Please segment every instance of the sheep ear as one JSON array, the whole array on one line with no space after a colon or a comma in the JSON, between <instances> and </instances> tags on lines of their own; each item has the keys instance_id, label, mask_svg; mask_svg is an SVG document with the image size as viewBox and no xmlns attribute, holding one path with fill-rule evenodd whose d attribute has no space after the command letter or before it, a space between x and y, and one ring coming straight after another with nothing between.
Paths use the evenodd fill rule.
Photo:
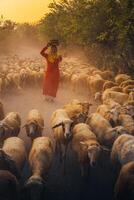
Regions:
<instances>
[{"instance_id":1,"label":"sheep ear","mask_svg":"<svg viewBox=\"0 0 134 200\"><path fill-rule=\"evenodd\" d=\"M56 124L56 125L51 128L54 129L58 127L63 125L63 122L62 122L58 124Z\"/></svg>"},{"instance_id":2,"label":"sheep ear","mask_svg":"<svg viewBox=\"0 0 134 200\"><path fill-rule=\"evenodd\" d=\"M84 150L86 150L88 146L84 143L86 142L80 142L80 147Z\"/></svg>"},{"instance_id":3,"label":"sheep ear","mask_svg":"<svg viewBox=\"0 0 134 200\"><path fill-rule=\"evenodd\" d=\"M80 142L80 144L83 148L84 147L86 146L85 142Z\"/></svg>"}]
</instances>

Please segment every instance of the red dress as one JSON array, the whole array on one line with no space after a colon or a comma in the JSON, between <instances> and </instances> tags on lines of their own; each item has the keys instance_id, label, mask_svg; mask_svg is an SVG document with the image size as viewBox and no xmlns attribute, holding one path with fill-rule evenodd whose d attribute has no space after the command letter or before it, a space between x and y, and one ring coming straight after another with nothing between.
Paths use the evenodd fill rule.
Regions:
<instances>
[{"instance_id":1,"label":"red dress","mask_svg":"<svg viewBox=\"0 0 134 200\"><path fill-rule=\"evenodd\" d=\"M54 97L56 97L57 92L59 84L60 78L59 66L59 62L61 62L62 58L60 55L58 58L57 57L53 63L48 60L48 54L44 52L47 48L46 46L43 50L43 53L40 54L42 55L46 58L47 64L47 71L45 73L43 87L43 93L44 95L48 95Z\"/></svg>"}]
</instances>

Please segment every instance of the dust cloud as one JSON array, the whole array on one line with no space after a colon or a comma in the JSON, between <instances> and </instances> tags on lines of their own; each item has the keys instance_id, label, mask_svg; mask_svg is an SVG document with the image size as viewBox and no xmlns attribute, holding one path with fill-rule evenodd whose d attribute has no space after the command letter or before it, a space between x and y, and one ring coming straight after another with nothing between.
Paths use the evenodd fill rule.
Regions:
<instances>
[{"instance_id":1,"label":"dust cloud","mask_svg":"<svg viewBox=\"0 0 134 200\"><path fill-rule=\"evenodd\" d=\"M45 122L45 126L43 134L46 135L51 135L50 120L51 115L56 109L61 108L62 108L63 105L67 103L73 99L78 99L82 101L90 101L90 99L87 93L81 93L81 91L80 91L76 93L71 90L70 86L60 86L58 92L57 97L54 103L51 103L43 100L42 89L42 85L38 86L40 87L34 86L34 88L28 86L25 88L20 92L14 91L15 90L8 92L10 93L4 93L1 97L1 99L4 105L5 113L5 114L12 111L15 111L19 113L21 117L22 121L22 126L24 125L27 117L28 112L32 109L38 109L44 117ZM43 60L42 61L42 66L43 64L45 68L45 60L40 55L40 51L43 46L29 46L24 45L22 46L18 46L17 51L12 51L12 54L16 54L21 58L29 58L33 60L38 57ZM82 51L76 51L76 49L72 51L72 55L70 52L70 48L69 47L66 51L66 56L65 54L65 50L60 50L61 55L63 51L63 61L73 63L71 62L78 63L78 67L83 61L87 62ZM20 133L20 137L23 138L28 146L30 140L27 137L24 129L22 128ZM61 66L62 68L62 64L61 62Z\"/></svg>"}]
</instances>

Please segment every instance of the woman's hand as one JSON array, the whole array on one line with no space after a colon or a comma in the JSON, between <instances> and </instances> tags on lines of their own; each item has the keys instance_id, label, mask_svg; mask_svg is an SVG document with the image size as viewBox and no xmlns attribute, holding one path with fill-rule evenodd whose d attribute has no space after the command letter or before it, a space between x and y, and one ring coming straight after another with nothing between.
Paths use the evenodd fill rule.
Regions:
<instances>
[{"instance_id":1,"label":"woman's hand","mask_svg":"<svg viewBox=\"0 0 134 200\"><path fill-rule=\"evenodd\" d=\"M47 48L51 46L51 43L49 41L47 44Z\"/></svg>"}]
</instances>

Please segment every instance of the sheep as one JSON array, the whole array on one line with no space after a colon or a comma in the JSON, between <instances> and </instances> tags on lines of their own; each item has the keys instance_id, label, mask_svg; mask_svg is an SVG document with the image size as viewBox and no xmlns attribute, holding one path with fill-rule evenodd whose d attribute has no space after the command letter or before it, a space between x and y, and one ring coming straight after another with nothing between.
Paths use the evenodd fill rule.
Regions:
<instances>
[{"instance_id":1,"label":"sheep","mask_svg":"<svg viewBox=\"0 0 134 200\"><path fill-rule=\"evenodd\" d=\"M8 113L4 119L0 121L0 139L2 144L3 142L6 138L14 136L18 136L18 135L20 131L21 121L21 119L18 113L16 112L12 112Z\"/></svg>"},{"instance_id":2,"label":"sheep","mask_svg":"<svg viewBox=\"0 0 134 200\"><path fill-rule=\"evenodd\" d=\"M128 94L133 91L134 91L134 85L129 85L125 87L124 86L123 91L124 93Z\"/></svg>"},{"instance_id":3,"label":"sheep","mask_svg":"<svg viewBox=\"0 0 134 200\"><path fill-rule=\"evenodd\" d=\"M38 77L38 72L34 71L36 70L31 70L30 74L32 83L34 83L37 87L38 83L38 79L37 81Z\"/></svg>"},{"instance_id":4,"label":"sheep","mask_svg":"<svg viewBox=\"0 0 134 200\"><path fill-rule=\"evenodd\" d=\"M124 105L120 108L120 114L125 114L130 115L133 119L134 117L134 105L129 104L131 105L127 104L126 104Z\"/></svg>"},{"instance_id":5,"label":"sheep","mask_svg":"<svg viewBox=\"0 0 134 200\"><path fill-rule=\"evenodd\" d=\"M76 123L85 122L89 111L89 109L92 104L91 104L87 102L81 102L77 100L74 100L68 104L64 105L63 108L66 112L71 120L75 121Z\"/></svg>"},{"instance_id":6,"label":"sheep","mask_svg":"<svg viewBox=\"0 0 134 200\"><path fill-rule=\"evenodd\" d=\"M36 109L32 109L28 114L27 120L26 124L22 127L25 127L26 129L27 136L31 138L31 142L32 141L36 138L41 136L42 134L42 132L44 128L44 120L42 116L38 110Z\"/></svg>"},{"instance_id":7,"label":"sheep","mask_svg":"<svg viewBox=\"0 0 134 200\"><path fill-rule=\"evenodd\" d=\"M93 167L96 163L98 159L98 157L100 153L102 148L100 144L99 144L95 135L90 129L88 125L83 123L78 123L80 124L75 125L73 129L73 138L71 143L73 151L77 154L78 160L80 164L81 170L81 176L84 176L85 173L84 166L85 163L89 164L89 166Z\"/></svg>"},{"instance_id":8,"label":"sheep","mask_svg":"<svg viewBox=\"0 0 134 200\"><path fill-rule=\"evenodd\" d=\"M108 99L111 99L118 103L122 105L128 100L129 96L126 94L119 92L112 91L109 89L108 89L104 91L102 95L102 100L104 101Z\"/></svg>"},{"instance_id":9,"label":"sheep","mask_svg":"<svg viewBox=\"0 0 134 200\"><path fill-rule=\"evenodd\" d=\"M29 163L31 171L32 176L27 180L24 186L22 195L24 196L24 199L32 199L36 200L44 198L43 197L43 192L45 188L46 182L46 175L49 171L50 168L52 164L53 154L53 145L51 139L47 137L37 137L33 142L32 147L30 151L29 158Z\"/></svg>"},{"instance_id":10,"label":"sheep","mask_svg":"<svg viewBox=\"0 0 134 200\"><path fill-rule=\"evenodd\" d=\"M114 77L114 73L113 72L109 70L106 70L102 72L101 71L100 76L104 79L110 80Z\"/></svg>"},{"instance_id":11,"label":"sheep","mask_svg":"<svg viewBox=\"0 0 134 200\"><path fill-rule=\"evenodd\" d=\"M103 73L98 69L94 69L92 72L92 73L93 76L97 75L102 76L99 74Z\"/></svg>"},{"instance_id":12,"label":"sheep","mask_svg":"<svg viewBox=\"0 0 134 200\"><path fill-rule=\"evenodd\" d=\"M115 86L117 86L117 84L115 82L111 81L106 81L103 86L103 91L105 91L105 90Z\"/></svg>"},{"instance_id":13,"label":"sheep","mask_svg":"<svg viewBox=\"0 0 134 200\"><path fill-rule=\"evenodd\" d=\"M3 120L4 116L5 116L4 111L4 107L2 102L0 100L0 120Z\"/></svg>"},{"instance_id":14,"label":"sheep","mask_svg":"<svg viewBox=\"0 0 134 200\"><path fill-rule=\"evenodd\" d=\"M28 78L28 71L24 68L23 67L20 71L20 78L21 84L22 86L26 86L26 85Z\"/></svg>"},{"instance_id":15,"label":"sheep","mask_svg":"<svg viewBox=\"0 0 134 200\"><path fill-rule=\"evenodd\" d=\"M7 162L9 159L9 168L11 165L11 169L15 170L14 175L19 179L21 176L21 172L24 166L24 165L26 158L26 150L25 145L23 140L17 137L13 137L9 138L4 141L3 148L2 147L3 154L1 153L5 159L5 161L7 157ZM7 165L8 167L8 162Z\"/></svg>"},{"instance_id":16,"label":"sheep","mask_svg":"<svg viewBox=\"0 0 134 200\"><path fill-rule=\"evenodd\" d=\"M72 138L72 132L73 124L73 120L70 119L68 115L64 109L58 109L52 114L51 119L51 126L53 130L54 138L56 142L56 151L58 151L60 155L60 160L63 161L64 170L65 172L65 163L66 157L68 146ZM62 147L63 145L64 149Z\"/></svg>"},{"instance_id":17,"label":"sheep","mask_svg":"<svg viewBox=\"0 0 134 200\"><path fill-rule=\"evenodd\" d=\"M86 82L88 75L84 73L80 73L78 74L73 74L71 78L71 81L72 91L76 91L81 88L85 87L86 89L87 84L87 80Z\"/></svg>"},{"instance_id":18,"label":"sheep","mask_svg":"<svg viewBox=\"0 0 134 200\"><path fill-rule=\"evenodd\" d=\"M100 114L106 119L109 121L112 126L114 126L118 125L118 121L119 115L120 114L118 109L115 107L116 108L109 109L107 105L103 104L98 107L96 112Z\"/></svg>"},{"instance_id":19,"label":"sheep","mask_svg":"<svg viewBox=\"0 0 134 200\"><path fill-rule=\"evenodd\" d=\"M0 170L0 199L3 200L18 200L19 198L19 184L16 178L13 174L6 170Z\"/></svg>"},{"instance_id":20,"label":"sheep","mask_svg":"<svg viewBox=\"0 0 134 200\"><path fill-rule=\"evenodd\" d=\"M115 87L111 87L110 90L112 91L119 92L123 92L121 87L117 86L113 86Z\"/></svg>"},{"instance_id":21,"label":"sheep","mask_svg":"<svg viewBox=\"0 0 134 200\"><path fill-rule=\"evenodd\" d=\"M119 117L119 123L128 130L129 134L134 135L134 120L130 115L126 114L120 114Z\"/></svg>"},{"instance_id":22,"label":"sheep","mask_svg":"<svg viewBox=\"0 0 134 200\"><path fill-rule=\"evenodd\" d=\"M121 106L120 104L111 99L107 99L103 101L103 104L107 105L109 109L118 108L122 107Z\"/></svg>"},{"instance_id":23,"label":"sheep","mask_svg":"<svg viewBox=\"0 0 134 200\"><path fill-rule=\"evenodd\" d=\"M23 89L21 87L21 83L20 76L19 72L16 72L12 74L12 79L14 83L14 84L18 90L19 90Z\"/></svg>"},{"instance_id":24,"label":"sheep","mask_svg":"<svg viewBox=\"0 0 134 200\"><path fill-rule=\"evenodd\" d=\"M134 179L134 172L133 174L134 168L134 161L133 161L131 162L130 162L122 166L121 170L118 177L117 181L115 185L114 194L114 199L117 200L130 200L134 199L134 191L133 187Z\"/></svg>"},{"instance_id":25,"label":"sheep","mask_svg":"<svg viewBox=\"0 0 134 200\"><path fill-rule=\"evenodd\" d=\"M118 137L120 135L127 132L127 130L121 126L118 126L114 128L113 129L109 122L98 113L94 113L92 114L88 117L88 118L86 123L90 126L92 131L94 132L97 137L98 140L100 144L109 147L107 148L111 148L113 143Z\"/></svg>"},{"instance_id":26,"label":"sheep","mask_svg":"<svg viewBox=\"0 0 134 200\"><path fill-rule=\"evenodd\" d=\"M134 106L134 100L129 100L123 104L125 105L123 106L128 106L129 105Z\"/></svg>"},{"instance_id":27,"label":"sheep","mask_svg":"<svg viewBox=\"0 0 134 200\"><path fill-rule=\"evenodd\" d=\"M134 80L129 79L125 81L120 84L120 87L124 88L125 87L129 85L134 85Z\"/></svg>"},{"instance_id":28,"label":"sheep","mask_svg":"<svg viewBox=\"0 0 134 200\"><path fill-rule=\"evenodd\" d=\"M111 160L113 167L117 170L124 165L132 161L134 161L134 136L127 134L123 134L119 136L115 141L112 148L111 153Z\"/></svg>"},{"instance_id":29,"label":"sheep","mask_svg":"<svg viewBox=\"0 0 134 200\"><path fill-rule=\"evenodd\" d=\"M91 92L94 94L94 93L102 91L104 83L105 83L105 80L100 77L102 76L96 75L94 76L90 76L89 83L89 87Z\"/></svg>"},{"instance_id":30,"label":"sheep","mask_svg":"<svg viewBox=\"0 0 134 200\"><path fill-rule=\"evenodd\" d=\"M130 79L132 78L128 75L126 74L118 74L115 78L115 82L120 85L121 83Z\"/></svg>"},{"instance_id":31,"label":"sheep","mask_svg":"<svg viewBox=\"0 0 134 200\"><path fill-rule=\"evenodd\" d=\"M129 101L134 101L134 88L133 91L132 90L129 94Z\"/></svg>"}]
</instances>

